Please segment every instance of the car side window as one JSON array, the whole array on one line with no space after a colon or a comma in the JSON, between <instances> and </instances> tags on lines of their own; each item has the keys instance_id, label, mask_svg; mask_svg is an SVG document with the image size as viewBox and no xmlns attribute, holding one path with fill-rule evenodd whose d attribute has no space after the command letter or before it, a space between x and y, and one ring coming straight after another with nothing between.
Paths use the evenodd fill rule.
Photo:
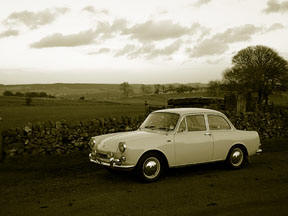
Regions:
<instances>
[{"instance_id":1,"label":"car side window","mask_svg":"<svg viewBox=\"0 0 288 216\"><path fill-rule=\"evenodd\" d=\"M205 122L204 115L191 115L186 117L188 131L206 131L206 126Z\"/></svg>"},{"instance_id":2,"label":"car side window","mask_svg":"<svg viewBox=\"0 0 288 216\"><path fill-rule=\"evenodd\" d=\"M182 132L186 131L186 125L185 118L183 118L179 126L178 131L178 132Z\"/></svg>"},{"instance_id":3,"label":"car side window","mask_svg":"<svg viewBox=\"0 0 288 216\"><path fill-rule=\"evenodd\" d=\"M230 130L231 128L229 124L223 117L215 115L208 115L208 119L209 125L210 130Z\"/></svg>"}]
</instances>

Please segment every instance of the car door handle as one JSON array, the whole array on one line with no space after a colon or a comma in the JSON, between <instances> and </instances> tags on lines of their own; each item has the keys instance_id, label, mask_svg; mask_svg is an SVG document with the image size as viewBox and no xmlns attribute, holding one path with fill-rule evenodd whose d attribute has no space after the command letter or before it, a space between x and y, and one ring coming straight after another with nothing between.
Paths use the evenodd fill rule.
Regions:
<instances>
[{"instance_id":1,"label":"car door handle","mask_svg":"<svg viewBox=\"0 0 288 216\"><path fill-rule=\"evenodd\" d=\"M207 135L211 136L211 133L210 132L207 132L203 134L206 135L207 137Z\"/></svg>"}]
</instances>

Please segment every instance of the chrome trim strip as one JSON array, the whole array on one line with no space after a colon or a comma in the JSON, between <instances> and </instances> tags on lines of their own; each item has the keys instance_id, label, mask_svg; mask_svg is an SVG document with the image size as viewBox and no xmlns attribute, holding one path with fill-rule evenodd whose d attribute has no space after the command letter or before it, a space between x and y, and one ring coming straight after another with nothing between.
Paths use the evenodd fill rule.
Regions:
<instances>
[{"instance_id":1,"label":"chrome trim strip","mask_svg":"<svg viewBox=\"0 0 288 216\"><path fill-rule=\"evenodd\" d=\"M262 149L259 148L256 152L258 154L262 153Z\"/></svg>"}]
</instances>

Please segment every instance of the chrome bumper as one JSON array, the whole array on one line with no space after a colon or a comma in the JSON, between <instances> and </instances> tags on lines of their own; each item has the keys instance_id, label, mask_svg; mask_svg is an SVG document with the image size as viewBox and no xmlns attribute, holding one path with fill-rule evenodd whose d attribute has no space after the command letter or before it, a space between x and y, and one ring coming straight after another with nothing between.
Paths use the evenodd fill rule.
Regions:
<instances>
[{"instance_id":1,"label":"chrome bumper","mask_svg":"<svg viewBox=\"0 0 288 216\"><path fill-rule=\"evenodd\" d=\"M120 159L116 159L112 157L112 158L109 159L109 162L105 161L103 161L95 157L94 158L90 152L89 157L90 162L91 162L101 165L108 167L114 168L125 169L132 169L136 166L132 165L123 165Z\"/></svg>"}]
</instances>

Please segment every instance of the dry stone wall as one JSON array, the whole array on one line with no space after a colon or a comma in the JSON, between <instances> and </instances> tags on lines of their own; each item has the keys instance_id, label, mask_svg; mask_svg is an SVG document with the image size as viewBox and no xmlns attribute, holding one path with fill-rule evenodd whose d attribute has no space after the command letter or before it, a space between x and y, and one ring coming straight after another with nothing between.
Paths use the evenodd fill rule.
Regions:
<instances>
[{"instance_id":1,"label":"dry stone wall","mask_svg":"<svg viewBox=\"0 0 288 216\"><path fill-rule=\"evenodd\" d=\"M65 121L60 121L54 122L50 121L31 124L33 123L28 123L22 128L15 128L6 130L2 132L4 148L4 153L7 157L44 154L44 155L59 154L68 154L77 151L88 151L88 143L91 137L94 136L109 133L134 130L138 128L144 119L144 116L140 116L135 118L122 116L118 118L106 118L83 121L76 124L70 124ZM248 130L257 130L261 139L281 137L288 137L288 110L274 110L272 111L258 112L242 114L238 115L234 113L225 113L229 118L237 129Z\"/></svg>"}]
</instances>

